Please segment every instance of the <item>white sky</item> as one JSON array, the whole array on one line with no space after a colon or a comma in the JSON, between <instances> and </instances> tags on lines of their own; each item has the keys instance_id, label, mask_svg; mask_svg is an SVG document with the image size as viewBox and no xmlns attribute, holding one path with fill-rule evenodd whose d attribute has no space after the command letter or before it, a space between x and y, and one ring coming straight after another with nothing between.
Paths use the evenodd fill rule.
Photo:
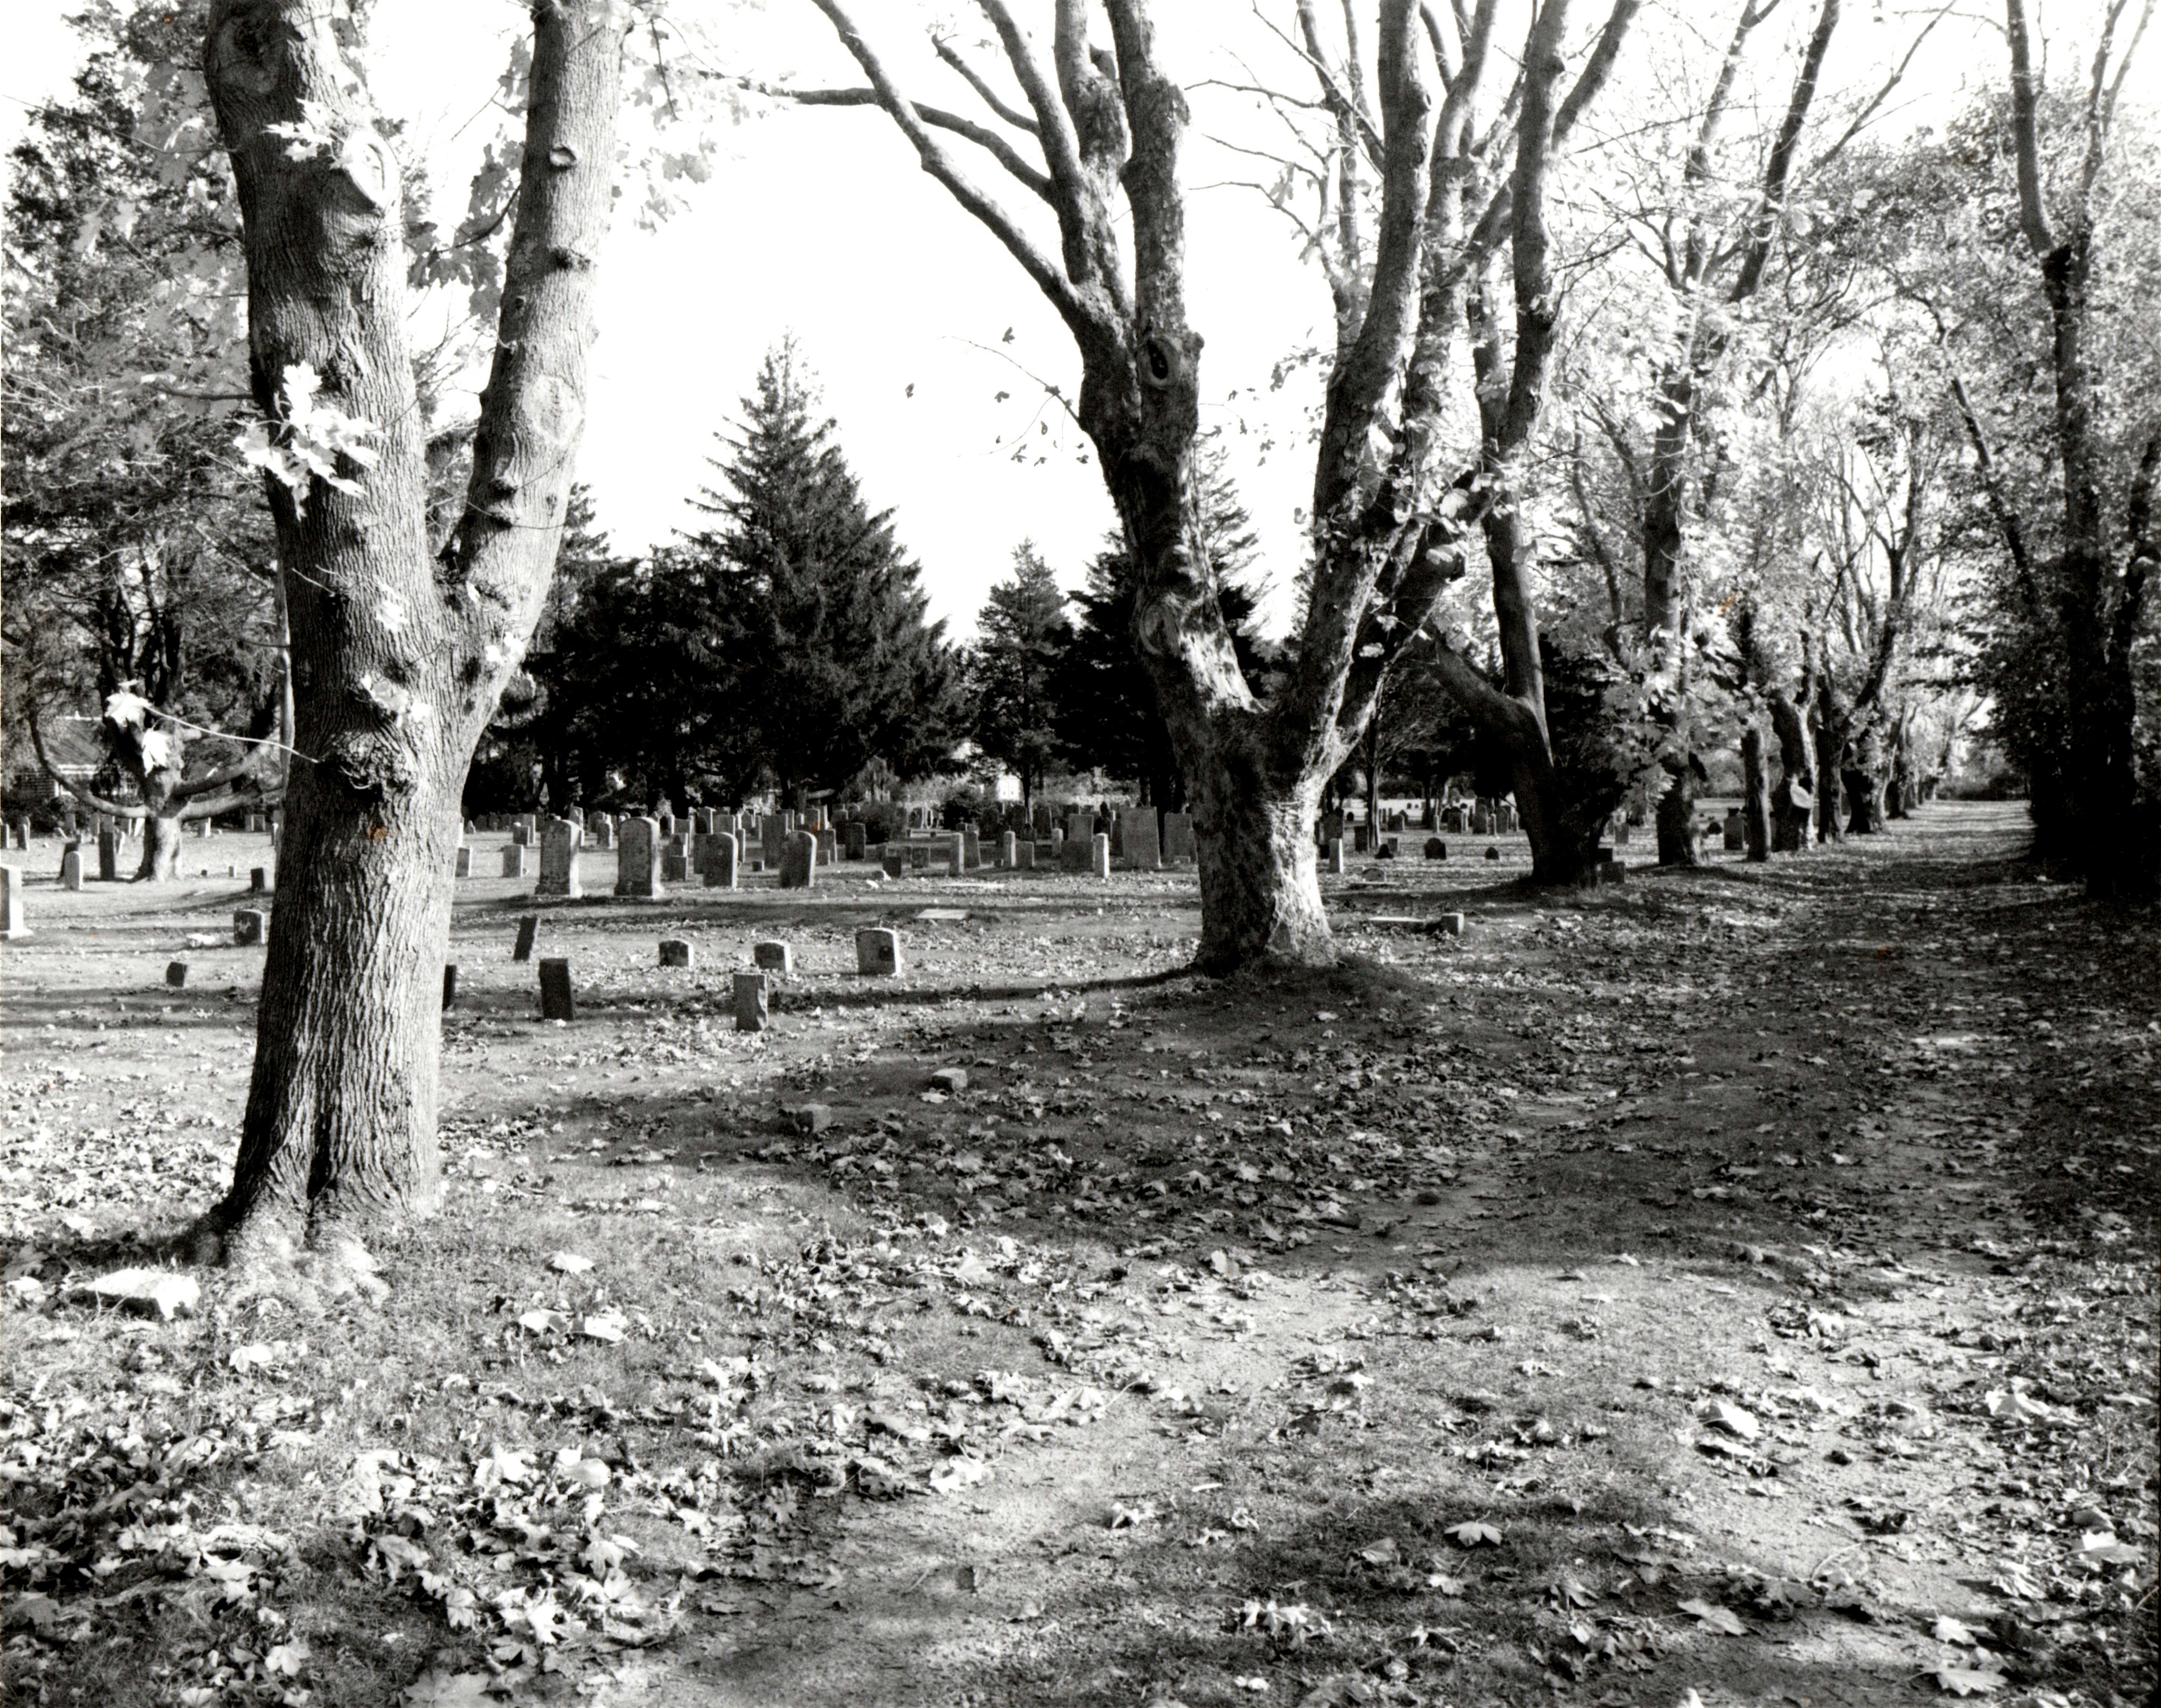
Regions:
<instances>
[{"instance_id":1,"label":"white sky","mask_svg":"<svg viewBox=\"0 0 2161 1708\"><path fill-rule=\"evenodd\" d=\"M875 110L775 108L726 131L718 169L657 232L619 218L604 256L596 376L581 468L619 549L637 550L691 520L683 501L704 480L711 433L732 416L766 348L792 330L822 382L825 404L870 502L895 509L898 534L922 563L935 613L963 635L1019 538L1029 535L1070 586L1114 521L1086 443L1018 366L1073 391L1079 364L1060 324L1002 248L922 172L892 122ZM1289 224L1251 190L1197 186L1263 174L1205 140L1213 127L1260 125L1241 98L1202 91L1187 152L1190 315L1204 337L1204 425L1224 425L1243 497L1263 534L1279 627L1303 544L1296 515L1310 486L1299 413L1319 395L1312 371L1270 397L1269 370L1286 352L1326 336L1329 304L1319 273L1299 262ZM505 0L376 0L369 73L379 106L405 119L430 163L445 229L454 227L478 151L497 122L487 103L524 9ZM678 0L677 16L700 23L732 69L803 86L862 81L809 0ZM1184 78L1240 77L1228 43L1289 87L1295 71L1242 0L1160 0L1156 9L1164 61ZM13 0L0 32L0 146L20 132L25 103L64 90L81 49L63 21L74 0ZM917 98L984 117L968 90L924 48L924 21L941 14L964 45L985 34L972 8L857 0L854 14ZM1916 67L1914 95L1940 111L1968 80L2000 78L2001 37L1966 26ZM1682 24L1722 36L1735 8L1721 0L1654 0L1628 49L1638 67ZM1838 44L1857 77L1902 37L1856 0ZM953 139L953 151L1011 210L1032 199L971 146ZM2161 43L2148 42L2140 82L2150 86ZM1631 99L1627 60L1612 96ZM2092 0L2044 13L2089 14ZM1605 9L1580 4L1580 28Z\"/></svg>"}]
</instances>

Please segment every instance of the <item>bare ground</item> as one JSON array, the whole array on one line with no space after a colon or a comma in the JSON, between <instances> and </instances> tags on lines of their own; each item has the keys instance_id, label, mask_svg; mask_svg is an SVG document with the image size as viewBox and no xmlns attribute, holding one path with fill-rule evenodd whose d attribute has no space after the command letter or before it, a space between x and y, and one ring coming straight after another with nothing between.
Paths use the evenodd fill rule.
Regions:
<instances>
[{"instance_id":1,"label":"bare ground","mask_svg":"<svg viewBox=\"0 0 2161 1708\"><path fill-rule=\"evenodd\" d=\"M8 1699L65 1703L589 1700L665 1704L958 1702L1874 1703L1964 1695L2036 1703L2145 1702L2154 1687L2154 1208L2161 1165L2161 957L2153 920L2100 913L2022 867L2016 809L1939 806L1864 844L1547 899L1512 887L1523 860L1373 863L1330 895L1353 962L1331 974L1212 984L1179 972L1198 924L1187 877L867 882L847 867L825 891L548 907L542 951L572 958L585 1006L572 1026L543 1025L509 944L518 885L462 885L455 942L462 996L445 1025L446 1211L378 1247L387 1296L183 1270L175 1243L230 1165L261 952L223 947L239 883L31 890L34 938L6 950L7 1536ZM763 937L789 941L799 964L773 1032L729 1029L727 977ZM80 1283L130 1264L200 1282L172 1319L99 1304ZM898 983L853 976L852 929L901 923L912 963ZM264 857L233 838L190 849L190 873ZM694 939L696 971L653 967L656 937ZM1461 939L1414 924L1461 908Z\"/></svg>"}]
</instances>

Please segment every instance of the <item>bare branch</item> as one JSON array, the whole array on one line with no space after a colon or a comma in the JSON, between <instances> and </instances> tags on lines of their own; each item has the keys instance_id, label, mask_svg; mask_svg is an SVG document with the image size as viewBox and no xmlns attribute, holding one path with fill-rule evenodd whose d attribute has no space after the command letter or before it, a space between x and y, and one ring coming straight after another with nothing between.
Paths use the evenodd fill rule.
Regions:
<instances>
[{"instance_id":1,"label":"bare branch","mask_svg":"<svg viewBox=\"0 0 2161 1708\"><path fill-rule=\"evenodd\" d=\"M2037 110L2040 85L2032 65L2024 0L2007 0L2007 30L2012 61L2013 124L2022 234L2036 257L2045 257L2056 244L2044 208L2039 153Z\"/></svg>"},{"instance_id":2,"label":"bare branch","mask_svg":"<svg viewBox=\"0 0 2161 1708\"><path fill-rule=\"evenodd\" d=\"M939 58L961 76L998 118L1033 135L1041 135L1037 121L1009 105L964 59L945 37L933 35L933 47Z\"/></svg>"},{"instance_id":3,"label":"bare branch","mask_svg":"<svg viewBox=\"0 0 2161 1708\"><path fill-rule=\"evenodd\" d=\"M1052 182L1047 174L1028 161L1007 139L992 130L943 109L917 103L914 111L924 124L964 138L988 151L1017 179L1047 203L1054 203ZM738 81L747 89L807 106L884 106L877 90L870 88L800 90L762 84L744 79Z\"/></svg>"}]
</instances>

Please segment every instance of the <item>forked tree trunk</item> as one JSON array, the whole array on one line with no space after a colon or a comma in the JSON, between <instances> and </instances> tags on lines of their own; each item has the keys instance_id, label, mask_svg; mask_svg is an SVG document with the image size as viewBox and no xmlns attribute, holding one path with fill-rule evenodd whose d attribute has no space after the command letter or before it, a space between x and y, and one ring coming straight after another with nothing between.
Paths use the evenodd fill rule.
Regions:
<instances>
[{"instance_id":1,"label":"forked tree trunk","mask_svg":"<svg viewBox=\"0 0 2161 1708\"><path fill-rule=\"evenodd\" d=\"M462 787L471 755L537 621L555 556L583 417L593 273L611 199L621 39L603 0L540 0L535 4L527 132L494 360L475 439L472 475L457 536L439 557L430 549L424 460L409 347L398 173L337 39L330 11L304 0L216 0L211 14L205 71L239 191L247 271L253 392L274 423L289 371L312 364L324 402L373 428L373 462L341 464L351 491L315 479L299 493L268 480L288 597L295 734L250 1092L232 1187L214 1219L240 1259L434 1202L440 992Z\"/></svg>"},{"instance_id":2,"label":"forked tree trunk","mask_svg":"<svg viewBox=\"0 0 2161 1708\"><path fill-rule=\"evenodd\" d=\"M184 822L178 817L147 812L140 822L143 836L143 850L135 876L138 881L167 882L177 877Z\"/></svg>"}]
</instances>

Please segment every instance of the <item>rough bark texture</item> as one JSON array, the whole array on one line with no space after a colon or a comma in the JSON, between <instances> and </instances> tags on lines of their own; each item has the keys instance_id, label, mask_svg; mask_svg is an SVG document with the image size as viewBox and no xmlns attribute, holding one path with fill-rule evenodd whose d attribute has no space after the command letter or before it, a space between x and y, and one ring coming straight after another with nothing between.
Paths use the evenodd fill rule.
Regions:
<instances>
[{"instance_id":1,"label":"rough bark texture","mask_svg":"<svg viewBox=\"0 0 2161 1708\"><path fill-rule=\"evenodd\" d=\"M216 1218L241 1252L434 1202L440 985L462 785L472 749L532 631L555 556L583 416L593 261L609 212L621 43L600 0L544 0L534 7L530 106L494 365L482 405L466 511L440 562L429 549L425 464L409 350L399 177L326 9L302 0L218 0L211 14L205 71L239 191L248 276L252 378L258 404L274 420L287 369L312 364L325 399L374 428L375 463L341 469L357 491L268 485L284 571L294 695L294 750L258 1017L257 1056L232 1186ZM272 130L304 122L311 150Z\"/></svg>"},{"instance_id":2,"label":"rough bark texture","mask_svg":"<svg viewBox=\"0 0 2161 1708\"><path fill-rule=\"evenodd\" d=\"M1807 727L1800 707L1775 688L1766 693L1779 748L1780 776L1772 794L1773 844L1773 852L1799 852L1808 846L1815 808L1815 773ZM1799 703L1806 706L1814 693L1812 683L1804 687Z\"/></svg>"}]
</instances>

